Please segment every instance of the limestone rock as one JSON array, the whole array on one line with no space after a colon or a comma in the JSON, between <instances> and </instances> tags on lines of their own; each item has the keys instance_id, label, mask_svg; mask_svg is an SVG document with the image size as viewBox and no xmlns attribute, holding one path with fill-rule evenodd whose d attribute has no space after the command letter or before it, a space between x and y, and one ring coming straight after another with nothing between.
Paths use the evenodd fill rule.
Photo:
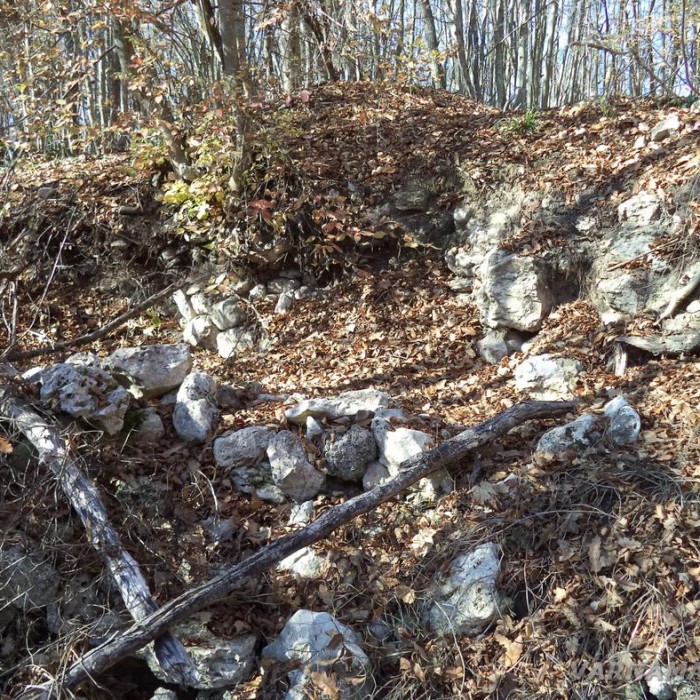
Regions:
<instances>
[{"instance_id":1,"label":"limestone rock","mask_svg":"<svg viewBox=\"0 0 700 700\"><path fill-rule=\"evenodd\" d=\"M217 337L217 349L220 356L225 359L255 348L255 338L253 333L250 329L244 328L233 328L228 330L220 332Z\"/></svg>"},{"instance_id":2,"label":"limestone rock","mask_svg":"<svg viewBox=\"0 0 700 700\"><path fill-rule=\"evenodd\" d=\"M137 425L134 432L135 440L141 443L157 443L165 434L164 426L161 418L157 411L153 408L145 408L137 411Z\"/></svg>"},{"instance_id":3,"label":"limestone rock","mask_svg":"<svg viewBox=\"0 0 700 700\"><path fill-rule=\"evenodd\" d=\"M192 358L189 347L185 344L166 345L162 343L148 346L118 349L107 358L106 363L112 370L116 370L134 379L137 384L129 389L133 394L141 394L145 398L157 398L178 387L189 373L192 367Z\"/></svg>"},{"instance_id":4,"label":"limestone rock","mask_svg":"<svg viewBox=\"0 0 700 700\"><path fill-rule=\"evenodd\" d=\"M496 248L486 255L479 269L481 288L477 294L480 311L484 323L491 328L504 327L529 332L534 332L539 330L543 321L551 311L553 300L545 275L533 257L511 254Z\"/></svg>"},{"instance_id":5,"label":"limestone rock","mask_svg":"<svg viewBox=\"0 0 700 700\"><path fill-rule=\"evenodd\" d=\"M54 365L37 375L41 382L40 394L42 401L52 403L68 415L86 420L101 427L110 435L116 434L123 428L125 415L129 407L130 399L129 393L117 383L111 374L103 368L98 358L90 353L83 353L72 356L67 362Z\"/></svg>"},{"instance_id":6,"label":"limestone rock","mask_svg":"<svg viewBox=\"0 0 700 700\"><path fill-rule=\"evenodd\" d=\"M605 437L613 447L618 447L636 442L639 437L641 429L641 418L637 412L624 397L618 396L606 404L604 411L605 416L609 419L609 424L605 432Z\"/></svg>"},{"instance_id":7,"label":"limestone rock","mask_svg":"<svg viewBox=\"0 0 700 700\"><path fill-rule=\"evenodd\" d=\"M323 452L329 474L338 478L348 481L357 481L361 480L369 464L377 458L377 446L371 431L354 424L345 434L333 441L329 439L325 443Z\"/></svg>"},{"instance_id":8,"label":"limestone rock","mask_svg":"<svg viewBox=\"0 0 700 700\"><path fill-rule=\"evenodd\" d=\"M272 470L272 476L275 484L288 496L297 502L301 502L311 499L318 494L324 482L324 477L308 460L300 439L293 433L289 431L281 431L272 437L267 447L267 454Z\"/></svg>"},{"instance_id":9,"label":"limestone rock","mask_svg":"<svg viewBox=\"0 0 700 700\"><path fill-rule=\"evenodd\" d=\"M213 633L194 617L174 626L171 630L174 635L186 644L187 652L194 664L199 677L196 687L203 690L231 688L249 677L253 671L256 659L255 649L257 641L256 635L241 635L230 638L223 638ZM147 662L154 675L162 681L170 681L156 659L150 647L139 653Z\"/></svg>"},{"instance_id":10,"label":"limestone rock","mask_svg":"<svg viewBox=\"0 0 700 700\"><path fill-rule=\"evenodd\" d=\"M573 398L573 390L583 369L579 361L563 357L555 357L549 354L531 356L523 362L516 368L514 373L516 389L520 392L528 394L532 399L547 400L561 400Z\"/></svg>"},{"instance_id":11,"label":"limestone rock","mask_svg":"<svg viewBox=\"0 0 700 700\"><path fill-rule=\"evenodd\" d=\"M369 658L360 646L359 638L353 631L326 612L316 612L301 609L297 611L288 621L277 639L263 649L262 657L285 663L294 662L302 666L289 672L290 688L286 698L305 698L304 685L311 672L318 671L333 675L339 692L337 700L359 700L369 698L373 685L370 678L371 668Z\"/></svg>"},{"instance_id":12,"label":"limestone rock","mask_svg":"<svg viewBox=\"0 0 700 700\"><path fill-rule=\"evenodd\" d=\"M173 425L179 437L188 442L200 443L205 441L211 436L220 417L220 413L216 399L217 385L211 376L202 372L194 372L186 377L178 391L173 417Z\"/></svg>"},{"instance_id":13,"label":"limestone rock","mask_svg":"<svg viewBox=\"0 0 700 700\"><path fill-rule=\"evenodd\" d=\"M677 134L681 127L681 123L678 114L671 114L657 124L651 129L650 136L651 140L655 142L659 142Z\"/></svg>"},{"instance_id":14,"label":"limestone rock","mask_svg":"<svg viewBox=\"0 0 700 700\"><path fill-rule=\"evenodd\" d=\"M285 415L288 421L302 426L308 417L335 419L345 416L355 417L360 412L374 413L380 408L388 406L389 398L387 393L371 389L345 392L334 398L309 399L301 402L296 406L286 410Z\"/></svg>"},{"instance_id":15,"label":"limestone rock","mask_svg":"<svg viewBox=\"0 0 700 700\"><path fill-rule=\"evenodd\" d=\"M189 344L194 347L202 347L209 350L214 350L217 346L217 340L218 330L212 323L208 316L197 316L186 322L183 332L183 339Z\"/></svg>"},{"instance_id":16,"label":"limestone rock","mask_svg":"<svg viewBox=\"0 0 700 700\"><path fill-rule=\"evenodd\" d=\"M594 445L601 437L601 432L596 430L596 420L594 416L586 414L579 417L573 421L564 425L555 427L544 433L537 444L536 451L541 452L559 453L571 450L578 452Z\"/></svg>"},{"instance_id":17,"label":"limestone rock","mask_svg":"<svg viewBox=\"0 0 700 700\"><path fill-rule=\"evenodd\" d=\"M269 443L274 433L272 429L262 426L252 426L243 428L226 436L216 438L213 443L213 453L216 465L225 469L234 469L240 467L255 465L263 459Z\"/></svg>"},{"instance_id":18,"label":"limestone rock","mask_svg":"<svg viewBox=\"0 0 700 700\"><path fill-rule=\"evenodd\" d=\"M215 304L212 308L210 314L211 321L220 331L226 331L241 326L246 322L247 316L247 311L245 305L235 299L229 298Z\"/></svg>"},{"instance_id":19,"label":"limestone rock","mask_svg":"<svg viewBox=\"0 0 700 700\"><path fill-rule=\"evenodd\" d=\"M466 634L471 635L480 634L499 616L502 600L497 588L497 583L500 571L500 561L496 544L488 543L479 546L470 552L460 555L452 562L448 580L434 590L430 595L431 601L424 614L425 621L434 632L441 636Z\"/></svg>"}]
</instances>

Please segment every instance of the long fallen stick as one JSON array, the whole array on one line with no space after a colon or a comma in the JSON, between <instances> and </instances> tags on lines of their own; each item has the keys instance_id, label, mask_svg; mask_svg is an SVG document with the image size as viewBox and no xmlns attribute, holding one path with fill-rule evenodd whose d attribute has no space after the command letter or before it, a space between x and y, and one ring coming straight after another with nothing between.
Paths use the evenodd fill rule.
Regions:
<instances>
[{"instance_id":1,"label":"long fallen stick","mask_svg":"<svg viewBox=\"0 0 700 700\"><path fill-rule=\"evenodd\" d=\"M50 697L75 688L86 680L97 677L109 668L167 631L170 626L228 595L249 576L258 575L300 549L327 537L340 526L365 513L398 494L420 479L441 468L451 465L467 456L471 452L491 442L527 420L555 417L573 409L576 402L539 402L533 401L515 405L497 416L466 430L432 450L405 461L401 466L401 471L394 479L328 510L313 522L297 532L283 537L262 548L237 565L208 581L168 602L145 618L137 621L130 628L118 633L88 652L68 669L54 688L42 687L42 695L36 696L37 687L24 697Z\"/></svg>"},{"instance_id":2,"label":"long fallen stick","mask_svg":"<svg viewBox=\"0 0 700 700\"><path fill-rule=\"evenodd\" d=\"M137 305L128 310L99 329L79 337L65 341L57 341L50 345L26 351L6 352L0 359L13 362L66 351L76 347L99 339L105 336L113 330L138 315L144 310L165 298L177 288L179 283L174 282Z\"/></svg>"},{"instance_id":3,"label":"long fallen stick","mask_svg":"<svg viewBox=\"0 0 700 700\"><path fill-rule=\"evenodd\" d=\"M95 487L76 465L65 442L51 425L34 411L23 399L16 396L10 384L0 382L0 415L12 421L37 450L39 462L47 467L52 473L84 525L90 543L101 556L120 592L126 607L134 619L138 620L148 616L157 610L157 604L151 595L146 581L133 557L123 548L118 534L111 524L105 508ZM197 672L183 645L168 632L156 639L154 651L162 668L173 681L186 685L196 682ZM12 374L8 366L3 364L0 378Z\"/></svg>"}]
</instances>

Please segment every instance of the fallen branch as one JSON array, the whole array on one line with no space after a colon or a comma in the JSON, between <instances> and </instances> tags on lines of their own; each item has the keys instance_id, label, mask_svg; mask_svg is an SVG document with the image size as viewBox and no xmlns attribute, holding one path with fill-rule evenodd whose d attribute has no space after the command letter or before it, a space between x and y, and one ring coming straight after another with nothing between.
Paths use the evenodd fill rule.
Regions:
<instances>
[{"instance_id":1,"label":"fallen branch","mask_svg":"<svg viewBox=\"0 0 700 700\"><path fill-rule=\"evenodd\" d=\"M65 442L54 429L21 398L15 395L9 383L0 383L0 416L7 418L17 426L37 450L39 462L46 465L52 473L84 525L90 543L101 556L112 576L132 617L137 620L144 618L156 611L157 607L136 561L123 547L119 537L109 521L106 510L95 487L76 465ZM156 639L154 651L164 671L175 682L189 685L196 679L197 673L183 645L168 632ZM13 368L2 364L0 376L10 377L14 374Z\"/></svg>"},{"instance_id":2,"label":"fallen branch","mask_svg":"<svg viewBox=\"0 0 700 700\"><path fill-rule=\"evenodd\" d=\"M238 564L207 582L180 595L121 633L89 651L68 669L62 678L60 688L43 688L43 698L72 689L87 680L97 677L109 668L164 633L170 626L228 595L249 576L258 575L298 550L327 537L340 526L369 511L398 494L420 479L441 468L454 464L475 450L491 442L527 420L553 417L569 411L575 406L575 402L525 402L511 407L499 415L463 432L432 450L405 461L398 476L388 483L373 489L328 510L309 525L262 548Z\"/></svg>"},{"instance_id":3,"label":"fallen branch","mask_svg":"<svg viewBox=\"0 0 700 700\"><path fill-rule=\"evenodd\" d=\"M167 296L175 290L179 283L174 282L136 306L125 312L101 328L97 330L74 339L63 342L56 341L51 345L28 351L4 353L0 358L9 361L18 361L69 350L77 346L85 344L104 337L113 330L139 314L145 309L151 306Z\"/></svg>"}]
</instances>

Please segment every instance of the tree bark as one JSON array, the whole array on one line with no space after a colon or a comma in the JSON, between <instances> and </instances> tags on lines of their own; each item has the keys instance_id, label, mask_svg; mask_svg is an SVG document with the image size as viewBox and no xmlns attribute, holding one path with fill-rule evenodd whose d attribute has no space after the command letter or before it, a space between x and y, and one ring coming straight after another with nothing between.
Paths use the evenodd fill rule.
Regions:
<instances>
[{"instance_id":1,"label":"tree bark","mask_svg":"<svg viewBox=\"0 0 700 700\"><path fill-rule=\"evenodd\" d=\"M135 620L141 620L158 609L136 561L122 546L119 536L110 523L106 510L95 487L76 465L65 442L47 421L42 418L22 399L14 395L7 381L0 383L0 416L7 418L17 426L37 450L39 462L47 466L52 473L84 525L90 544L101 556L121 594L127 608ZM197 672L184 647L170 632L156 636L154 652L162 668L174 682L186 685L196 682ZM16 374L12 368L5 365L0 368L0 377ZM45 691L44 696L50 695L52 691Z\"/></svg>"},{"instance_id":2,"label":"tree bark","mask_svg":"<svg viewBox=\"0 0 700 700\"><path fill-rule=\"evenodd\" d=\"M405 461L399 474L390 482L364 493L328 510L309 525L262 548L237 565L167 603L146 618L138 621L128 629L89 651L69 668L61 680L61 690L65 692L90 679L95 678L122 659L132 654L152 640L164 634L170 626L228 595L250 576L258 575L298 550L327 537L340 526L365 513L397 495L414 483L441 468L455 464L477 449L493 441L527 420L549 418L564 414L575 407L575 402L542 402L534 401L521 403L474 427L468 429L434 449ZM51 691L47 690L43 697L48 698Z\"/></svg>"}]
</instances>

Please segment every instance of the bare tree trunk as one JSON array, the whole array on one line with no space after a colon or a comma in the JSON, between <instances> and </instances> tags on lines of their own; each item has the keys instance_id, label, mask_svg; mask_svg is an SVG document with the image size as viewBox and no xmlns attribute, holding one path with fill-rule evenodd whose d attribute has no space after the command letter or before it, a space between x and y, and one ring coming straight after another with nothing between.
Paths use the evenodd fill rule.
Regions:
<instances>
[{"instance_id":1,"label":"bare tree trunk","mask_svg":"<svg viewBox=\"0 0 700 700\"><path fill-rule=\"evenodd\" d=\"M440 49L437 34L435 20L431 5L429 0L420 0L421 7L425 24L426 42L427 47L430 54L430 59L433 84L439 88L446 89L446 73L439 57Z\"/></svg>"}]
</instances>

